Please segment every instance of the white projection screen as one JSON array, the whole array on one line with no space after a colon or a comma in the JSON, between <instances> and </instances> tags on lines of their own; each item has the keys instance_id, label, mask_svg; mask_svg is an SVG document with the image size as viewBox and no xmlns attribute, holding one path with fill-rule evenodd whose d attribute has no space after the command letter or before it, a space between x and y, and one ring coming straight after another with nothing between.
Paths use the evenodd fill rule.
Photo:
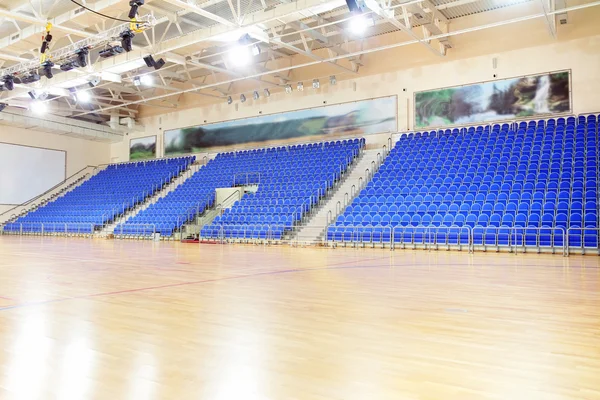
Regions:
<instances>
[{"instance_id":1,"label":"white projection screen","mask_svg":"<svg viewBox=\"0 0 600 400\"><path fill-rule=\"evenodd\" d=\"M41 194L66 179L66 152L26 146L0 143L0 204L16 205L21 204Z\"/></svg>"}]
</instances>

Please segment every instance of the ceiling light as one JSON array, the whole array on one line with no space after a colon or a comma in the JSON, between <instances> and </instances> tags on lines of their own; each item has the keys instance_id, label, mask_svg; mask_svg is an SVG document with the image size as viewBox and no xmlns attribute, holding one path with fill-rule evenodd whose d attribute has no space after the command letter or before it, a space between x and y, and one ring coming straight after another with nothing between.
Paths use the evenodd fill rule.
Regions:
<instances>
[{"instance_id":1,"label":"ceiling light","mask_svg":"<svg viewBox=\"0 0 600 400\"><path fill-rule=\"evenodd\" d=\"M370 24L366 17L364 15L360 14L352 18L349 22L349 28L352 33L356 35L362 35Z\"/></svg>"},{"instance_id":2,"label":"ceiling light","mask_svg":"<svg viewBox=\"0 0 600 400\"><path fill-rule=\"evenodd\" d=\"M313 79L312 85L313 89L319 89L320 87L320 81L317 79Z\"/></svg>"},{"instance_id":3,"label":"ceiling light","mask_svg":"<svg viewBox=\"0 0 600 400\"><path fill-rule=\"evenodd\" d=\"M5 103L0 103L0 112L1 112L9 105Z\"/></svg>"},{"instance_id":4,"label":"ceiling light","mask_svg":"<svg viewBox=\"0 0 600 400\"><path fill-rule=\"evenodd\" d=\"M233 103L233 100L231 96L228 96L227 99L227 104L229 104L229 105Z\"/></svg>"},{"instance_id":5,"label":"ceiling light","mask_svg":"<svg viewBox=\"0 0 600 400\"><path fill-rule=\"evenodd\" d=\"M302 82L298 82L297 86L297 90L299 91L303 91L304 89L303 83Z\"/></svg>"},{"instance_id":6,"label":"ceiling light","mask_svg":"<svg viewBox=\"0 0 600 400\"><path fill-rule=\"evenodd\" d=\"M52 61L46 61L46 62L42 64L42 72L44 76L48 79L52 79L53 77L52 66L53 68L54 64Z\"/></svg>"},{"instance_id":7,"label":"ceiling light","mask_svg":"<svg viewBox=\"0 0 600 400\"><path fill-rule=\"evenodd\" d=\"M91 94L89 90L84 90L86 91L78 91L76 92L76 96L78 101L84 103L88 103L91 99L92 98Z\"/></svg>"},{"instance_id":8,"label":"ceiling light","mask_svg":"<svg viewBox=\"0 0 600 400\"><path fill-rule=\"evenodd\" d=\"M132 51L132 40L135 35L131 30L127 30L123 32L122 32L120 36L121 38L121 47L127 52L128 52Z\"/></svg>"},{"instance_id":9,"label":"ceiling light","mask_svg":"<svg viewBox=\"0 0 600 400\"><path fill-rule=\"evenodd\" d=\"M260 96L259 95L258 91L255 90L253 93L253 98L254 100L258 100Z\"/></svg>"},{"instance_id":10,"label":"ceiling light","mask_svg":"<svg viewBox=\"0 0 600 400\"><path fill-rule=\"evenodd\" d=\"M88 81L88 86L93 88L99 85L101 81L101 79L97 77L94 77Z\"/></svg>"},{"instance_id":11,"label":"ceiling light","mask_svg":"<svg viewBox=\"0 0 600 400\"><path fill-rule=\"evenodd\" d=\"M270 97L271 93L270 95L270 92L268 88L265 88L264 91L264 96L266 97Z\"/></svg>"},{"instance_id":12,"label":"ceiling light","mask_svg":"<svg viewBox=\"0 0 600 400\"><path fill-rule=\"evenodd\" d=\"M240 100L243 104L246 100L246 98L244 94L241 94L240 96Z\"/></svg>"},{"instance_id":13,"label":"ceiling light","mask_svg":"<svg viewBox=\"0 0 600 400\"><path fill-rule=\"evenodd\" d=\"M290 86L289 84L285 86L285 92L289 94L290 92L291 94L293 90L292 89L291 84Z\"/></svg>"},{"instance_id":14,"label":"ceiling light","mask_svg":"<svg viewBox=\"0 0 600 400\"><path fill-rule=\"evenodd\" d=\"M47 106L44 102L38 100L34 101L30 104L30 111L31 111L37 114L42 114L46 112L47 110Z\"/></svg>"},{"instance_id":15,"label":"ceiling light","mask_svg":"<svg viewBox=\"0 0 600 400\"><path fill-rule=\"evenodd\" d=\"M251 60L251 55L247 46L243 46L238 45L230 49L228 54L230 62L237 67L243 67L249 64Z\"/></svg>"},{"instance_id":16,"label":"ceiling light","mask_svg":"<svg viewBox=\"0 0 600 400\"><path fill-rule=\"evenodd\" d=\"M153 83L153 77L150 75L144 75L140 77L140 83L143 85L152 85Z\"/></svg>"},{"instance_id":17,"label":"ceiling light","mask_svg":"<svg viewBox=\"0 0 600 400\"><path fill-rule=\"evenodd\" d=\"M104 49L99 52L99 56L102 58L108 58L124 52L124 48L118 45L116 46L109 47Z\"/></svg>"},{"instance_id":18,"label":"ceiling light","mask_svg":"<svg viewBox=\"0 0 600 400\"><path fill-rule=\"evenodd\" d=\"M141 81L140 77L134 77L133 79L133 83L136 87L141 85Z\"/></svg>"},{"instance_id":19,"label":"ceiling light","mask_svg":"<svg viewBox=\"0 0 600 400\"><path fill-rule=\"evenodd\" d=\"M337 81L336 77L334 76L336 75L332 75L331 77L330 75L330 84L332 85L336 85Z\"/></svg>"},{"instance_id":20,"label":"ceiling light","mask_svg":"<svg viewBox=\"0 0 600 400\"><path fill-rule=\"evenodd\" d=\"M261 50L257 43L251 46L251 51L253 56L258 56L261 52Z\"/></svg>"}]
</instances>

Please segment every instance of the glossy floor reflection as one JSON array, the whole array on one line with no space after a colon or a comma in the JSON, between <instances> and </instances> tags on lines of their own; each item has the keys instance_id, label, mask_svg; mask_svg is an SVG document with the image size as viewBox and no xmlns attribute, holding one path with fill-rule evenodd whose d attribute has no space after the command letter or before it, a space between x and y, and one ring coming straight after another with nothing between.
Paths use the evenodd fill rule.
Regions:
<instances>
[{"instance_id":1,"label":"glossy floor reflection","mask_svg":"<svg viewBox=\"0 0 600 400\"><path fill-rule=\"evenodd\" d=\"M73 239L0 237L0 399L246 399L345 399L600 399L600 257L501 254L341 249L330 250L281 247L210 245Z\"/></svg>"}]
</instances>

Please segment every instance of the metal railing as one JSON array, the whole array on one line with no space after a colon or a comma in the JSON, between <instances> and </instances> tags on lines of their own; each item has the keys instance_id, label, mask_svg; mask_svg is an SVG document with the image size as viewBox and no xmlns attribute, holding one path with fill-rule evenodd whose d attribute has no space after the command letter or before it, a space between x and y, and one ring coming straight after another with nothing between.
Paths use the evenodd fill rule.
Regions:
<instances>
[{"instance_id":1,"label":"metal railing","mask_svg":"<svg viewBox=\"0 0 600 400\"><path fill-rule=\"evenodd\" d=\"M283 224L254 224L250 225L238 224L216 224L216 225L203 229L200 235L200 242L208 240L224 243L231 241L259 242L266 244L283 240L285 235L289 233L292 228Z\"/></svg>"},{"instance_id":2,"label":"metal railing","mask_svg":"<svg viewBox=\"0 0 600 400\"><path fill-rule=\"evenodd\" d=\"M116 238L133 237L152 237L157 232L156 228L156 224L119 224L114 230L114 234Z\"/></svg>"},{"instance_id":3,"label":"metal railing","mask_svg":"<svg viewBox=\"0 0 600 400\"><path fill-rule=\"evenodd\" d=\"M32 222L26 222L24 223L10 223L2 227L0 231L2 235L18 235L22 236L26 235L35 236L86 236L93 237L95 224L91 223L73 222L46 222L42 223Z\"/></svg>"},{"instance_id":4,"label":"metal railing","mask_svg":"<svg viewBox=\"0 0 600 400\"><path fill-rule=\"evenodd\" d=\"M560 250L564 256L568 256L570 248L598 251L600 228L573 228L566 230L561 227L488 227L476 226L472 228L466 225L460 226L367 226L340 226L328 225L325 231L325 241L334 244L338 243L367 244L388 244L392 250L401 244L404 249L408 244L414 248L421 246L425 249L439 249L441 245L448 248L458 246L460 251L465 245L470 253L478 249L485 251L491 248L496 250L505 249L517 253L520 248L524 253L528 249L537 249L538 253L543 249ZM574 232L582 232L576 246L570 245L569 238L574 236ZM335 231L330 230L335 227Z\"/></svg>"},{"instance_id":5,"label":"metal railing","mask_svg":"<svg viewBox=\"0 0 600 400\"><path fill-rule=\"evenodd\" d=\"M567 255L569 255L569 249L579 249L584 254L589 251L596 251L596 253L600 255L600 228L586 227L581 228L567 228Z\"/></svg>"}]
</instances>

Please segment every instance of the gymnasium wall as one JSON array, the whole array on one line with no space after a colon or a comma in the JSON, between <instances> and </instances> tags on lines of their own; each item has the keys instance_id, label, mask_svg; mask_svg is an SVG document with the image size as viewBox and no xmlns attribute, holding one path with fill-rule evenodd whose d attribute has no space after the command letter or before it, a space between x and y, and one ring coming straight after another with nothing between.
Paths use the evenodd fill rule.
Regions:
<instances>
[{"instance_id":1,"label":"gymnasium wall","mask_svg":"<svg viewBox=\"0 0 600 400\"><path fill-rule=\"evenodd\" d=\"M10 144L29 146L47 149L66 151L66 177L70 176L88 165L97 165L110 162L110 143L105 143L97 142L53 134L7 126L0 126L0 142ZM0 204L0 214L14 206L8 205ZM0 191L7 189L0 187ZM19 164L14 166L19 169Z\"/></svg>"},{"instance_id":2,"label":"gymnasium wall","mask_svg":"<svg viewBox=\"0 0 600 400\"><path fill-rule=\"evenodd\" d=\"M315 91L309 86L313 76L324 76L308 68L294 71L291 82L304 81L305 91L291 94L274 93L268 98L262 97L255 102L250 95L252 85L242 89L248 99L244 104L229 105L224 101L209 106L201 96L184 95L178 101L178 111L157 115L151 115L156 109L145 108L141 121L146 131L138 136L157 135L157 155L164 155L163 131L172 129L262 115L386 96L398 96L398 131L407 131L413 129L413 97L415 92L432 89L559 70L571 70L572 107L574 113L600 112L600 82L597 78L597 70L600 63L600 24L595 23L600 16L600 6L569 13L570 24L559 28L558 39L552 39L542 18L452 37L454 47L446 57L435 56L422 46L414 45L397 48L386 53L385 62L381 62L382 52L364 56L361 77L337 74L338 85L330 86L326 77L321 79L321 88ZM112 144L111 157L120 161L128 160L129 136L124 142ZM529 14L524 8L538 6L527 4L504 10L503 20ZM463 18L452 22L452 30L456 31L473 25L473 19ZM367 143L382 145L387 142L389 134L367 136ZM479 24L492 23L498 18L493 12L474 17ZM405 34L402 38L387 37L379 38L378 46L406 40ZM212 151L223 151L222 147Z\"/></svg>"}]
</instances>

